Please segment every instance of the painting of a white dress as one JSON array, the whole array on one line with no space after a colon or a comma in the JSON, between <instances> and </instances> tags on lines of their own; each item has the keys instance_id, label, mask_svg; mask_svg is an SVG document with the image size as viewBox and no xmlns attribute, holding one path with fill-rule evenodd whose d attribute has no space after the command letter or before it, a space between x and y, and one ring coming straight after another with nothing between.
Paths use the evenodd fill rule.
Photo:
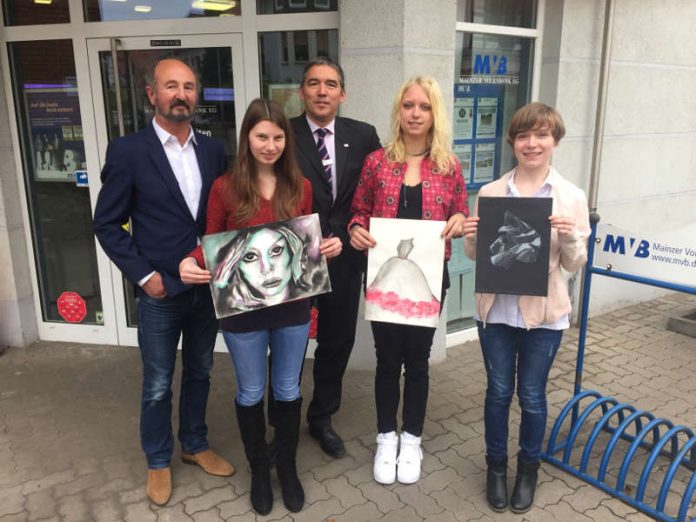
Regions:
<instances>
[{"instance_id":1,"label":"painting of a white dress","mask_svg":"<svg viewBox=\"0 0 696 522\"><path fill-rule=\"evenodd\" d=\"M374 218L370 220L370 233L376 241L376 246L368 250L368 260L365 316L367 320L432 327L436 327L439 321L441 289L443 274L445 243L440 236L446 222L438 221Z\"/></svg>"}]
</instances>

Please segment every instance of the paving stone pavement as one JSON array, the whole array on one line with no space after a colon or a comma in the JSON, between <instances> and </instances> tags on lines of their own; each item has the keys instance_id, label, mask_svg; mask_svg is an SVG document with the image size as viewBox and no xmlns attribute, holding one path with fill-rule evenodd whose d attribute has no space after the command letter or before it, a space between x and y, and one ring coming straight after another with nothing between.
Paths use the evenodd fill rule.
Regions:
<instances>
[{"instance_id":1,"label":"paving stone pavement","mask_svg":"<svg viewBox=\"0 0 696 522\"><path fill-rule=\"evenodd\" d=\"M0 522L39 521L256 521L416 521L443 522L473 520L587 521L650 520L637 510L544 462L534 507L526 515L496 514L489 510L484 499L483 412L485 377L477 341L449 349L446 361L432 367L430 396L424 436L423 476L416 485L381 486L371 479L376 424L373 403L373 372L350 371L346 376L342 409L334 419L334 427L345 437L348 456L337 461L325 457L303 426L297 465L306 491L307 504L302 512L293 515L283 507L278 484L274 476L275 509L266 517L258 517L249 509L249 476L233 412L234 376L227 354L216 354L208 412L210 445L236 465L237 473L231 478L210 477L194 466L183 466L177 453L173 462L173 496L166 507L151 506L145 495L146 466L138 441L140 372L139 352L133 348L39 342L25 349L10 349L0 359ZM583 385L689 427L696 427L695 383L696 339L664 330L669 315L680 315L696 308L696 297L675 294L591 319ZM572 328L565 336L549 382L549 429L572 394L578 331ZM312 365L310 360L304 367L303 394L309 397ZM511 437L516 437L520 411L514 406L511 416ZM629 474L627 489L635 486L637 477ZM682 487L690 475L677 478ZM647 496L654 495L657 488L650 486ZM591 460L596 468L599 452ZM373 348L357 345L359 351ZM511 454L517 442L511 439ZM613 476L619 458L609 473Z\"/></svg>"}]
</instances>

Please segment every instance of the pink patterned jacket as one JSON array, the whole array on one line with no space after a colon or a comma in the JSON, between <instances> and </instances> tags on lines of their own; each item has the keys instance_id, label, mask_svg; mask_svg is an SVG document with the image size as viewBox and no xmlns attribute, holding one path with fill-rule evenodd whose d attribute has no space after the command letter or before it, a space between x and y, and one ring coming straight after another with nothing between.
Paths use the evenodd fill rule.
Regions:
<instances>
[{"instance_id":1,"label":"pink patterned jacket","mask_svg":"<svg viewBox=\"0 0 696 522\"><path fill-rule=\"evenodd\" d=\"M353 216L348 225L348 230L354 225L359 225L369 230L369 217L396 218L400 192L406 170L406 163L390 162L386 157L385 149L381 148L366 157L352 203L351 209ZM455 158L453 167L447 172L443 173L431 162L430 157L426 155L421 165L421 178L423 203L422 210L422 220L446 221L455 213L469 214L466 189L459 162ZM449 240L446 245L445 259L450 259L451 247Z\"/></svg>"}]
</instances>

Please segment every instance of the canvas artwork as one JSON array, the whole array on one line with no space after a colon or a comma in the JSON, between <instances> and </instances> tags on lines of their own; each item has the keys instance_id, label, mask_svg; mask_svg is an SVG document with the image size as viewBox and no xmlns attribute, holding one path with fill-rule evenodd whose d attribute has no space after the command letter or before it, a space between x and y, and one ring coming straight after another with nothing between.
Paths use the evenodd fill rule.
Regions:
<instances>
[{"instance_id":1,"label":"canvas artwork","mask_svg":"<svg viewBox=\"0 0 696 522\"><path fill-rule=\"evenodd\" d=\"M439 237L446 223L442 221L370 218L370 233L378 244L368 252L368 260L365 316L367 320L432 327L436 327L439 321L441 288L442 284L445 242Z\"/></svg>"},{"instance_id":2,"label":"canvas artwork","mask_svg":"<svg viewBox=\"0 0 696 522\"><path fill-rule=\"evenodd\" d=\"M480 218L477 235L475 286L475 292L501 294L546 296L547 292L551 226L548 217L552 214L552 198L488 197L480 197L478 203L478 214Z\"/></svg>"},{"instance_id":3,"label":"canvas artwork","mask_svg":"<svg viewBox=\"0 0 696 522\"><path fill-rule=\"evenodd\" d=\"M202 243L205 260L212 274L210 285L217 318L222 318L332 291L325 257L320 254L319 249L322 238L318 214L291 219L238 230L204 236Z\"/></svg>"}]
</instances>

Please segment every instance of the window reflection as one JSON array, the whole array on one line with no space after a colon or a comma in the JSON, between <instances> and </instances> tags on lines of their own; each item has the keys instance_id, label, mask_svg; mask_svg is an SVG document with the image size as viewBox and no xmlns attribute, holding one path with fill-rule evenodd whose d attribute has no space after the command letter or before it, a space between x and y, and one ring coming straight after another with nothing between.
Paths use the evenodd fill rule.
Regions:
<instances>
[{"instance_id":1,"label":"window reflection","mask_svg":"<svg viewBox=\"0 0 696 522\"><path fill-rule=\"evenodd\" d=\"M198 17L241 16L241 0L83 0L85 11L85 19L90 22L101 21L136 20L161 19L176 19Z\"/></svg>"},{"instance_id":2,"label":"window reflection","mask_svg":"<svg viewBox=\"0 0 696 522\"><path fill-rule=\"evenodd\" d=\"M62 23L70 23L69 15L68 2L64 0L54 0L49 3L39 3L35 1L23 0L3 0L4 23L8 26L53 24Z\"/></svg>"},{"instance_id":3,"label":"window reflection","mask_svg":"<svg viewBox=\"0 0 696 522\"><path fill-rule=\"evenodd\" d=\"M257 0L257 14L284 14L335 11L337 10L337 0Z\"/></svg>"},{"instance_id":4,"label":"window reflection","mask_svg":"<svg viewBox=\"0 0 696 522\"><path fill-rule=\"evenodd\" d=\"M259 46L261 50L261 69L262 95L279 103L290 117L299 115L303 110L298 91L302 76L302 72L307 62L319 56L327 56L338 59L338 30L317 30L315 31L297 31L267 32L259 34Z\"/></svg>"},{"instance_id":5,"label":"window reflection","mask_svg":"<svg viewBox=\"0 0 696 522\"><path fill-rule=\"evenodd\" d=\"M19 42L9 44L14 92L33 241L43 320L48 321L99 324L102 320L102 306L91 213L81 120L72 44L71 40L53 40L37 42Z\"/></svg>"},{"instance_id":6,"label":"window reflection","mask_svg":"<svg viewBox=\"0 0 696 522\"><path fill-rule=\"evenodd\" d=\"M536 0L457 0L457 21L528 28L535 28L536 10Z\"/></svg>"}]
</instances>

